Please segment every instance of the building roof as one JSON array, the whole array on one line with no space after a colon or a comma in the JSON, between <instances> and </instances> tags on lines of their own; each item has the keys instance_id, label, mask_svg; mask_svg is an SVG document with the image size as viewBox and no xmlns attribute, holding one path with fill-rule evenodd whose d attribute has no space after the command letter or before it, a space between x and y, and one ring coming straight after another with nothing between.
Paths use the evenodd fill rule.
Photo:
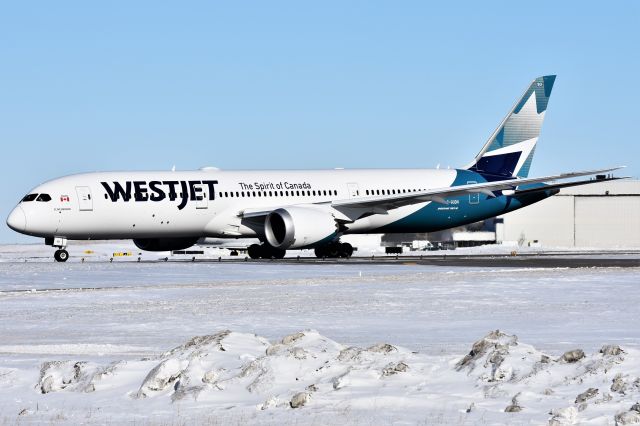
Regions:
<instances>
[{"instance_id":1,"label":"building roof","mask_svg":"<svg viewBox=\"0 0 640 426\"><path fill-rule=\"evenodd\" d=\"M592 195L640 195L640 180L630 179L624 179L622 180L617 180L572 187L563 188L557 196Z\"/></svg>"}]
</instances>

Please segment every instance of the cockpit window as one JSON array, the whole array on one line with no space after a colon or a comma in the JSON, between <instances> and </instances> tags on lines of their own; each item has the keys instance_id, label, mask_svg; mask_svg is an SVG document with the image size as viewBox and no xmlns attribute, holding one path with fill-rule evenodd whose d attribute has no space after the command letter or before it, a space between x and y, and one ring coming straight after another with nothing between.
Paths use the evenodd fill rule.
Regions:
<instances>
[{"instance_id":1,"label":"cockpit window","mask_svg":"<svg viewBox=\"0 0 640 426\"><path fill-rule=\"evenodd\" d=\"M24 202L28 202L33 201L37 198L38 194L28 194L21 200Z\"/></svg>"},{"instance_id":2,"label":"cockpit window","mask_svg":"<svg viewBox=\"0 0 640 426\"><path fill-rule=\"evenodd\" d=\"M41 202L46 202L51 201L51 197L49 194L43 193L37 197L36 201Z\"/></svg>"}]
</instances>

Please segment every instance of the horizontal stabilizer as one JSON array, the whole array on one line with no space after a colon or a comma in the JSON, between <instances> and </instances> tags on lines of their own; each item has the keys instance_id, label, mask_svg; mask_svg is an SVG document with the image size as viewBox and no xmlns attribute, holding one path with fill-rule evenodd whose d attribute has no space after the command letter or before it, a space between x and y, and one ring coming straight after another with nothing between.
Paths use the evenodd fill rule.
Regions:
<instances>
[{"instance_id":1,"label":"horizontal stabilizer","mask_svg":"<svg viewBox=\"0 0 640 426\"><path fill-rule=\"evenodd\" d=\"M527 195L535 193L540 192L565 188L585 185L605 182L617 180L630 178L629 176L621 177L612 177L608 177L577 181L568 182L553 184L546 185L538 187L518 190L515 191L513 195L515 196L522 195Z\"/></svg>"}]
</instances>

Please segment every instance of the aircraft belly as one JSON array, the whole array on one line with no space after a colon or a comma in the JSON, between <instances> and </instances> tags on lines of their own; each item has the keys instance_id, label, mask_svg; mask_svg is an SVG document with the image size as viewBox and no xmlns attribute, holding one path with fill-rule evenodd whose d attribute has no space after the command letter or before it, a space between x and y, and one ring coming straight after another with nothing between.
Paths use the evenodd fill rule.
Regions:
<instances>
[{"instance_id":1,"label":"aircraft belly","mask_svg":"<svg viewBox=\"0 0 640 426\"><path fill-rule=\"evenodd\" d=\"M378 228L376 232L432 232L451 228L475 222L501 214L505 212L509 198L504 196L489 198L483 194L476 204L469 204L467 196L448 199L448 204L430 203L417 211L394 222Z\"/></svg>"}]
</instances>

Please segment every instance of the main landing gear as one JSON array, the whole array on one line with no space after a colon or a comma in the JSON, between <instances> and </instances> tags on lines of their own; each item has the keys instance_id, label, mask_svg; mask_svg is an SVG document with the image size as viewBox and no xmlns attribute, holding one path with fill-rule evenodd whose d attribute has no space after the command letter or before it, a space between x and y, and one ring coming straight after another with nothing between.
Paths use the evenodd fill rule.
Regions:
<instances>
[{"instance_id":1,"label":"main landing gear","mask_svg":"<svg viewBox=\"0 0 640 426\"><path fill-rule=\"evenodd\" d=\"M69 253L65 250L63 249L59 249L55 251L54 256L55 260L58 262L65 262L67 261L69 257Z\"/></svg>"},{"instance_id":2,"label":"main landing gear","mask_svg":"<svg viewBox=\"0 0 640 426\"><path fill-rule=\"evenodd\" d=\"M247 253L251 259L283 259L286 253L286 250L275 248L267 244L257 245L259 244L253 244L247 248Z\"/></svg>"},{"instance_id":3,"label":"main landing gear","mask_svg":"<svg viewBox=\"0 0 640 426\"><path fill-rule=\"evenodd\" d=\"M339 241L335 241L323 246L318 247L315 249L315 253L316 257L321 258L350 258L354 252L352 245L348 243L340 243Z\"/></svg>"},{"instance_id":4,"label":"main landing gear","mask_svg":"<svg viewBox=\"0 0 640 426\"><path fill-rule=\"evenodd\" d=\"M354 250L351 244L347 243L340 243L339 240L319 247L314 250L317 258L350 258L352 255ZM286 250L275 248L267 244L254 244L248 247L247 252L251 259L283 259L286 253Z\"/></svg>"}]
</instances>

